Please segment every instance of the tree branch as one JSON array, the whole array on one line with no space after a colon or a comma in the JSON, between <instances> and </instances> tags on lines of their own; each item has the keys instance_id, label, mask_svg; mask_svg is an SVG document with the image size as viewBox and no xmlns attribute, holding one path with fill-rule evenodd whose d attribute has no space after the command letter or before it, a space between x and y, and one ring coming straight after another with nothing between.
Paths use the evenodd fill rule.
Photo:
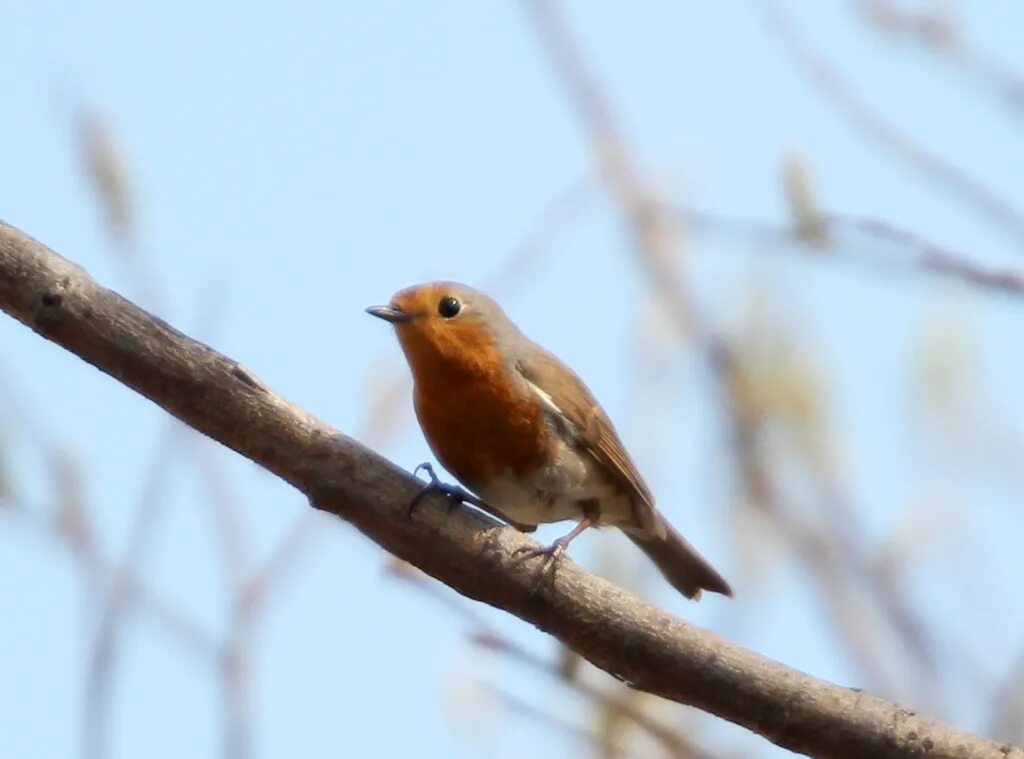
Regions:
<instances>
[{"instance_id":1,"label":"tree branch","mask_svg":"<svg viewBox=\"0 0 1024 759\"><path fill-rule=\"evenodd\" d=\"M501 527L483 515L461 510L448 514L446 498L429 498L411 521L405 509L420 485L408 474L277 395L236 362L181 333L90 278L86 272L13 227L0 223L0 309L132 388L193 427L268 469L304 493L315 507L346 519L384 548L469 597L507 611L554 635L594 664L639 689L708 711L758 732L781 746L819 757L1010 757L1024 759L1024 750L967 734L858 690L839 687L778 664L665 613L564 560L551 583L533 595L537 565L513 560L512 551L531 542L514 529Z\"/></svg>"},{"instance_id":2,"label":"tree branch","mask_svg":"<svg viewBox=\"0 0 1024 759\"><path fill-rule=\"evenodd\" d=\"M698 232L720 233L748 243L752 249L763 252L774 246L784 245L826 260L833 258L859 262L880 270L886 268L914 270L963 285L1015 296L1024 295L1024 271L1018 268L989 266L901 227L877 218L830 213L824 213L818 218L824 241L808 241L797 226L767 223L713 214L675 206L678 217L688 229ZM867 249L866 242L880 246L877 250ZM822 256L827 250L832 256Z\"/></svg>"}]
</instances>

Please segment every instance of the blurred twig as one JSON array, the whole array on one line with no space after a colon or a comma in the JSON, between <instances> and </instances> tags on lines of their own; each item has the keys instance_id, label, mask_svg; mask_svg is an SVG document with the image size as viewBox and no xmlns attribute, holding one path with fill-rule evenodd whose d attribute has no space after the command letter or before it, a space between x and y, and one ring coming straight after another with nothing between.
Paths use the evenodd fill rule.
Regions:
<instances>
[{"instance_id":1,"label":"blurred twig","mask_svg":"<svg viewBox=\"0 0 1024 759\"><path fill-rule=\"evenodd\" d=\"M629 221L629 228L647 265L643 269L656 292L660 295L682 335L701 341L708 341L706 346L711 354L717 354L720 347L707 332L675 268L678 239L677 230L670 217L648 192L625 143L614 112L607 98L587 68L576 41L567 28L556 4L545 0L523 0L544 49L553 62L555 72L564 82L568 96L588 132L605 181Z\"/></svg>"},{"instance_id":2,"label":"blurred twig","mask_svg":"<svg viewBox=\"0 0 1024 759\"><path fill-rule=\"evenodd\" d=\"M176 420L169 420L169 430L150 467L134 517L125 556L117 578L132 578L139 570L158 517L159 498L167 488L163 481L172 450L179 445L187 445L207 486L209 510L217 536L235 610L232 627L222 648L220 675L225 706L225 754L232 759L242 759L248 755L249 701L247 689L248 643L252 631L251 594L245 583L249 570L246 531L241 511L219 458L202 449L203 443ZM82 107L74 119L83 166L103 215L108 235L134 288L142 299L157 306L163 302L158 281L138 241L137 205L128 179L124 159L110 128L95 112ZM116 580L100 609L99 621L86 672L85 756L101 757L106 754L104 738L108 720L110 679L116 653L116 637L128 599L122 579ZM221 298L201 297L203 317L199 322L213 321L212 309L220 306Z\"/></svg>"},{"instance_id":3,"label":"blurred twig","mask_svg":"<svg viewBox=\"0 0 1024 759\"><path fill-rule=\"evenodd\" d=\"M267 603L268 597L292 570L300 558L308 554L309 542L317 533L317 527L323 516L312 510L297 517L271 551L269 557L259 566L253 569L245 579L241 595L250 608L261 607ZM394 411L402 401L401 397L408 386L408 379L400 375L379 376L379 370L370 368L374 377L367 404L367 411L356 437L369 446L379 447L401 429Z\"/></svg>"},{"instance_id":4,"label":"blurred twig","mask_svg":"<svg viewBox=\"0 0 1024 759\"><path fill-rule=\"evenodd\" d=\"M80 107L74 117L73 125L76 135L84 172L99 206L108 234L118 250L127 255L136 246L138 233L134 195L128 179L124 158L110 127L92 108Z\"/></svg>"},{"instance_id":5,"label":"blurred twig","mask_svg":"<svg viewBox=\"0 0 1024 759\"><path fill-rule=\"evenodd\" d=\"M891 0L855 0L855 5L865 23L880 34L899 40L907 40L919 47L959 67L961 71L998 95L1008 107L1019 113L1024 107L1024 77L990 55L980 47L970 44L949 3L932 2L919 9L902 7Z\"/></svg>"},{"instance_id":6,"label":"blurred twig","mask_svg":"<svg viewBox=\"0 0 1024 759\"><path fill-rule=\"evenodd\" d=\"M169 489L170 466L174 459L172 452L180 447L191 431L176 420L169 418L144 475L127 540L127 548L110 584L98 598L95 630L88 651L84 678L83 725L83 756L87 759L101 759L108 754L107 742L112 676L117 654L116 648L122 620L134 600L130 590L135 578L141 574L144 560L149 554L164 500Z\"/></svg>"},{"instance_id":7,"label":"blurred twig","mask_svg":"<svg viewBox=\"0 0 1024 759\"><path fill-rule=\"evenodd\" d=\"M166 630L184 647L202 658L213 657L218 647L216 639L193 620L188 613L134 576L126 577L120 575L120 568L100 553L94 543L80 540L76 534L65 530L61 523L63 518L59 514L60 507L50 509L15 501L9 513L27 526L43 535L54 539L71 553L89 582L89 587L107 588L118 581L132 605L153 619L158 628Z\"/></svg>"},{"instance_id":8,"label":"blurred twig","mask_svg":"<svg viewBox=\"0 0 1024 759\"><path fill-rule=\"evenodd\" d=\"M549 709L541 708L524 700L514 696L497 686L490 686L489 691L495 695L509 713L520 716L564 734L578 742L599 752L602 747L597 737L586 729L559 717Z\"/></svg>"},{"instance_id":9,"label":"blurred twig","mask_svg":"<svg viewBox=\"0 0 1024 759\"><path fill-rule=\"evenodd\" d=\"M140 244L140 233L138 219L138 202L129 178L123 150L108 121L92 108L81 106L75 112L72 122L83 172L98 206L112 250L117 254L118 262L129 276L136 297L169 317L165 302L160 298L161 292L158 279Z\"/></svg>"},{"instance_id":10,"label":"blurred twig","mask_svg":"<svg viewBox=\"0 0 1024 759\"><path fill-rule=\"evenodd\" d=\"M772 473L772 465L762 452L761 437L767 422L762 409L751 398L747 389L754 379L743 364L737 372L738 385L731 395L735 400L739 421L732 426L732 447L737 460L740 480L748 496L747 505L767 516L785 542L786 546L805 566L822 605L840 640L844 642L872 686L890 694L896 694L898 679L872 630L865 625L861 610L862 603L848 574L846 564L850 557L841 552L824 524L811 524L797 517L786 508Z\"/></svg>"},{"instance_id":11,"label":"blurred twig","mask_svg":"<svg viewBox=\"0 0 1024 759\"><path fill-rule=\"evenodd\" d=\"M878 115L862 100L832 66L800 36L793 21L780 4L769 0L761 0L768 26L797 61L821 94L840 109L849 122L908 166L928 178L947 187L1015 236L1018 241L1024 241L1024 214L999 194L944 158L929 151Z\"/></svg>"},{"instance_id":12,"label":"blurred twig","mask_svg":"<svg viewBox=\"0 0 1024 759\"><path fill-rule=\"evenodd\" d=\"M147 484L142 492L130 532L128 557L118 565L106 558L93 530L91 517L80 482L77 463L55 443L31 405L14 386L12 378L5 372L0 371L9 410L16 411L19 429L30 435L29 439L47 459L55 488L53 509L30 507L13 497L11 512L26 524L52 537L72 554L82 575L87 600L95 617L84 676L82 752L86 758L105 755L111 676L118 630L129 611L139 610L198 657L213 662L220 645L213 635L202 629L187 612L145 584L140 576L138 560L145 555L158 514L160 497L166 489L165 478L170 450L186 427L171 419L145 479Z\"/></svg>"},{"instance_id":13,"label":"blurred twig","mask_svg":"<svg viewBox=\"0 0 1024 759\"><path fill-rule=\"evenodd\" d=\"M483 288L487 292L499 292L511 290L522 277L531 271L539 256L545 249L554 231L579 214L586 206L591 197L594 178L587 174L572 182L547 205L530 225L520 240L508 254L497 270L489 276Z\"/></svg>"},{"instance_id":14,"label":"blurred twig","mask_svg":"<svg viewBox=\"0 0 1024 759\"><path fill-rule=\"evenodd\" d=\"M783 167L783 184L784 192L789 208L790 215L794 222L793 236L810 246L823 246L827 241L827 234L823 226L822 214L818 204L818 198L813 186L810 169L807 163L802 157L793 154L786 156Z\"/></svg>"},{"instance_id":15,"label":"blurred twig","mask_svg":"<svg viewBox=\"0 0 1024 759\"><path fill-rule=\"evenodd\" d=\"M817 220L824 238L815 242L839 257L880 268L901 267L911 270L915 269L971 286L1014 295L1024 295L1024 272L1013 268L990 267L973 260L961 253L935 243L922 236L883 220L822 212ZM791 250L819 253L818 247L809 247L799 224L790 226L757 222L685 209L677 207L678 218L696 233L722 234L743 241L756 251L765 251L774 246L788 246ZM890 249L883 251L870 251L865 248L867 243L887 245ZM843 239L850 234L862 236L862 243Z\"/></svg>"},{"instance_id":16,"label":"blurred twig","mask_svg":"<svg viewBox=\"0 0 1024 759\"><path fill-rule=\"evenodd\" d=\"M936 645L928 626L920 620L897 578L873 561L865 547L863 531L836 473L827 431L832 429L816 378L810 376L809 362L799 354L788 332L778 329L769 314L760 309L750 315L742 349L738 351L737 385L731 395L743 422L735 427L734 444L749 505L775 525L789 552L805 565L833 626L876 688L913 698L918 692L935 701L940 692ZM782 485L785 477L778 473L794 471L785 454L790 448L800 469L809 476L812 506L808 514L797 514ZM880 637L882 620L914 662L913 672L928 684L926 688L903 689L898 659L891 655L892 645Z\"/></svg>"},{"instance_id":17,"label":"blurred twig","mask_svg":"<svg viewBox=\"0 0 1024 759\"><path fill-rule=\"evenodd\" d=\"M593 702L608 708L616 714L630 721L659 743L671 757L699 758L711 756L696 746L679 732L661 724L623 698L611 694L581 679L566 680L557 664L550 662L492 631L481 630L471 637L475 644L513 659L519 663L568 687Z\"/></svg>"},{"instance_id":18,"label":"blurred twig","mask_svg":"<svg viewBox=\"0 0 1024 759\"><path fill-rule=\"evenodd\" d=\"M465 604L462 599L415 568L397 561L390 568L390 576L404 581L452 611L472 626L475 631L471 637L474 643L487 649L510 657L551 678L595 703L603 705L620 714L659 742L673 757L693 757L702 756L685 736L653 719L622 698L618 698L576 677L568 677L562 666L544 659L517 645L499 633L472 607Z\"/></svg>"}]
</instances>

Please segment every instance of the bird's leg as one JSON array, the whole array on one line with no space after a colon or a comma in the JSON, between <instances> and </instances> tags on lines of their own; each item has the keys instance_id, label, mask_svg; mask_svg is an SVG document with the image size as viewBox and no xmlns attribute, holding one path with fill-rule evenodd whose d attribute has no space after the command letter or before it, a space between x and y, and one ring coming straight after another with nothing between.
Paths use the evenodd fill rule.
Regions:
<instances>
[{"instance_id":1,"label":"bird's leg","mask_svg":"<svg viewBox=\"0 0 1024 759\"><path fill-rule=\"evenodd\" d=\"M468 503L491 515L508 523L520 531L526 533L534 531L537 526L523 524L510 519L481 499L460 486L441 482L430 463L424 462L417 466L412 473L415 477L421 470L425 471L430 480L416 495L412 500L408 508L408 514L411 519L415 509L424 498L433 493L442 493L449 499L449 512L463 503Z\"/></svg>"},{"instance_id":2,"label":"bird's leg","mask_svg":"<svg viewBox=\"0 0 1024 759\"><path fill-rule=\"evenodd\" d=\"M549 561L563 554L571 542L583 532L594 524L590 517L585 517L567 534L555 540L549 546L527 546L516 549L514 555L522 554L526 556L547 556Z\"/></svg>"},{"instance_id":3,"label":"bird's leg","mask_svg":"<svg viewBox=\"0 0 1024 759\"><path fill-rule=\"evenodd\" d=\"M513 557L519 560L535 556L545 556L544 562L539 573L538 581L531 594L532 596L555 567L557 559L564 554L569 544L584 531L595 524L591 517L584 517L569 533L557 539L547 546L528 546L519 548L513 553Z\"/></svg>"}]
</instances>

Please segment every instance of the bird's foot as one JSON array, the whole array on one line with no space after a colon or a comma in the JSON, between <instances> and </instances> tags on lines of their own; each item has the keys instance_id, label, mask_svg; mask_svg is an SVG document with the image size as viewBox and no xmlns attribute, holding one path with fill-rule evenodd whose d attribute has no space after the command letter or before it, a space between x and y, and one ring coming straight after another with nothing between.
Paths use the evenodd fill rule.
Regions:
<instances>
[{"instance_id":1,"label":"bird's foot","mask_svg":"<svg viewBox=\"0 0 1024 759\"><path fill-rule=\"evenodd\" d=\"M427 474L429 481L414 497L408 506L408 515L411 519L416 508L424 498L436 492L445 495L449 501L449 512L464 503L471 503L475 505L478 499L462 487L442 482L438 477L430 463L424 462L417 466L412 473L416 477L421 470Z\"/></svg>"},{"instance_id":2,"label":"bird's foot","mask_svg":"<svg viewBox=\"0 0 1024 759\"><path fill-rule=\"evenodd\" d=\"M544 561L539 572L537 581L528 597L534 596L546 579L552 579L559 560L566 552L568 546L576 537L595 524L591 517L585 517L567 534L557 539L547 546L527 546L516 549L513 553L513 561L517 561L532 557L540 556L544 557Z\"/></svg>"},{"instance_id":3,"label":"bird's foot","mask_svg":"<svg viewBox=\"0 0 1024 759\"><path fill-rule=\"evenodd\" d=\"M534 532L536 525L522 523L510 518L482 499L460 486L444 483L437 476L431 464L426 462L417 466L413 473L415 477L421 470L426 471L429 481L416 495L412 500L408 508L408 514L410 518L418 505L424 498L434 493L444 494L449 499L449 513L460 505L467 503L496 518L508 523L516 529L525 533Z\"/></svg>"},{"instance_id":4,"label":"bird's foot","mask_svg":"<svg viewBox=\"0 0 1024 759\"><path fill-rule=\"evenodd\" d=\"M557 539L547 546L526 546L516 549L512 555L513 561L517 562L537 557L543 557L543 562L536 575L536 582L527 597L534 597L546 580L553 580L559 559L565 554L569 541L563 537Z\"/></svg>"}]
</instances>

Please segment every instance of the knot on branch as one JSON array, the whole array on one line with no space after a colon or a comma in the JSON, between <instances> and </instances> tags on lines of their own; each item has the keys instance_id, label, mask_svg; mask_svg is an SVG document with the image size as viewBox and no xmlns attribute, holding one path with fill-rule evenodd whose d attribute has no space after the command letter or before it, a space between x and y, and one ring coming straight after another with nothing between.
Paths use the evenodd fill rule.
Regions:
<instances>
[{"instance_id":1,"label":"knot on branch","mask_svg":"<svg viewBox=\"0 0 1024 759\"><path fill-rule=\"evenodd\" d=\"M65 318L86 318L90 315L88 309L74 314L71 307L71 301L68 296L73 286L72 278L65 276L54 280L39 296L33 308L33 317L37 325L51 325Z\"/></svg>"}]
</instances>

